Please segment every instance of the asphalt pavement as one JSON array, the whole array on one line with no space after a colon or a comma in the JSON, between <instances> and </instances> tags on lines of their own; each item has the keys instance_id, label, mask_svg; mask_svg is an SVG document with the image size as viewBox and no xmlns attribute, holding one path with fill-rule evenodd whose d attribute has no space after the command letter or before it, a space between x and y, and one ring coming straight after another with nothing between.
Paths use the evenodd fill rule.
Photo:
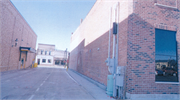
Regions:
<instances>
[{"instance_id":1,"label":"asphalt pavement","mask_svg":"<svg viewBox=\"0 0 180 100\"><path fill-rule=\"evenodd\" d=\"M108 96L107 95L105 90L99 85L95 84L91 81L79 74L71 70L68 70L68 71L61 66L52 66L48 67L38 66L40 67L21 70L17 70L11 71L1 72L1 83L0 85L1 91L0 99L6 100L7 99L24 99L28 100L41 99L51 100L55 99L60 100L80 100L78 99L87 100L114 100Z\"/></svg>"}]
</instances>

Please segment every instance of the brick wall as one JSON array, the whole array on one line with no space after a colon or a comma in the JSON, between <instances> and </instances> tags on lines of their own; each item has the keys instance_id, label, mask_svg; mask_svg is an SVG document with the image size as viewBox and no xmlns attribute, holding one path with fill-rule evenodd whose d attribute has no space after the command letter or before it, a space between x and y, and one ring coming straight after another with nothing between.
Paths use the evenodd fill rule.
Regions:
<instances>
[{"instance_id":1,"label":"brick wall","mask_svg":"<svg viewBox=\"0 0 180 100\"><path fill-rule=\"evenodd\" d=\"M126 82L125 86L128 93L133 94L179 94L179 84L167 83L159 83L155 82L155 30L156 28L160 29L177 31L178 53L178 60L179 68L180 70L180 27L180 6L177 4L180 4L179 0L176 5L176 0L170 0L169 4L166 0L116 0L112 1L106 0L97 0L97 1L83 22L72 35L71 40L70 68L75 70L97 81L106 85L107 81L108 70L105 61L108 56L109 18L110 12L110 8L118 2L119 2L119 8L118 27L119 41L118 66L126 66ZM161 5L166 4L170 9ZM174 8L177 6L178 10ZM112 48L111 50L111 56L112 54ZM178 69L178 74L180 72ZM111 39L112 41L112 34ZM179 77L180 80L180 73Z\"/></svg>"},{"instance_id":2,"label":"brick wall","mask_svg":"<svg viewBox=\"0 0 180 100\"><path fill-rule=\"evenodd\" d=\"M108 72L108 68L106 65L105 60L107 59L108 55L108 51L109 31L109 23L110 17L109 19L110 12L110 8L116 4L117 4L117 1L121 2L120 5L120 9L122 9L119 14L119 22L120 22L124 23L119 25L119 32L120 30L119 40L121 40L119 43L119 56L122 56L119 60L119 65L122 66L126 66L127 62L127 34L128 24L128 20L124 20L128 17L128 15L132 13L132 6L127 6L132 4L131 0L116 0L112 1L106 0L97 0L95 4L89 13L81 24L77 29L72 35L71 40L71 45L70 64L70 68L75 70L97 81L106 85L107 83L107 75L111 73ZM111 42L111 57L112 55L112 40ZM111 20L111 24L113 23L113 19L112 17ZM112 34L111 36L111 41L112 39ZM111 12L112 16L113 17L113 15Z\"/></svg>"},{"instance_id":3,"label":"brick wall","mask_svg":"<svg viewBox=\"0 0 180 100\"><path fill-rule=\"evenodd\" d=\"M0 16L1 20L1 44L0 46L1 58L0 62L1 61L0 65L1 71L4 71L18 69L20 65L19 58L20 53L19 48L20 46L27 47L31 47L35 49L36 44L37 36L31 28L18 11L11 2L12 1L6 0L1 0L0 2L1 12ZM28 67L32 64L32 60L33 60L35 56L36 55L32 53L28 53L26 65L26 67ZM15 45L15 40L18 39L18 41L17 46L13 46Z\"/></svg>"},{"instance_id":4,"label":"brick wall","mask_svg":"<svg viewBox=\"0 0 180 100\"><path fill-rule=\"evenodd\" d=\"M179 94L179 84L157 83L155 81L155 73L154 75L155 67L155 28L167 30L177 31L177 36L176 34L178 44L178 48L180 47L180 16L180 11L174 9L163 7L153 5L157 2L154 0L149 0L145 2L142 0L137 0L135 1L134 2L134 13L129 16L128 22L129 26L128 33L128 58L127 73L131 74L127 74L127 92L131 93L132 94ZM164 4L165 1L156 0L160 4ZM180 49L178 49L178 54L179 56L180 54ZM165 5L170 5L167 1ZM180 10L180 6L178 5L178 8ZM180 65L178 66L179 68L177 69L180 69ZM179 5L180 1L178 0ZM177 61L180 62L180 59ZM180 75L179 78L180 80Z\"/></svg>"}]
</instances>

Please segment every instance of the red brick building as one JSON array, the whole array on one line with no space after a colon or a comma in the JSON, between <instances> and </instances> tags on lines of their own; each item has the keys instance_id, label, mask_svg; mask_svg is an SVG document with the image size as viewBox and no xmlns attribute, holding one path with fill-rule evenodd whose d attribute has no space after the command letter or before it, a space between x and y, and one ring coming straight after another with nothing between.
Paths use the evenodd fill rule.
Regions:
<instances>
[{"instance_id":1,"label":"red brick building","mask_svg":"<svg viewBox=\"0 0 180 100\"><path fill-rule=\"evenodd\" d=\"M19 69L30 67L31 67L34 61L36 54L35 56L35 51L37 36L25 20L15 7L11 2L10 0L0 0L0 42L0 69L1 71L5 71Z\"/></svg>"},{"instance_id":2,"label":"red brick building","mask_svg":"<svg viewBox=\"0 0 180 100\"><path fill-rule=\"evenodd\" d=\"M134 99L137 98L171 98L178 99L180 91L179 81L180 79L180 25L180 0L112 0L97 0L93 7L84 20L74 33L72 34L71 41L70 68L99 82L107 86L107 75L109 74L108 69L105 62L108 56L108 52L109 30L112 33L112 26L113 22L118 23L118 62L118 66L125 66L125 74L124 95L128 98ZM165 61L167 65L159 65L164 63ZM115 5L119 5L115 9L114 8ZM112 51L111 49L110 55L112 55ZM112 40L112 34L110 39ZM113 43L111 40L111 44Z\"/></svg>"}]
</instances>

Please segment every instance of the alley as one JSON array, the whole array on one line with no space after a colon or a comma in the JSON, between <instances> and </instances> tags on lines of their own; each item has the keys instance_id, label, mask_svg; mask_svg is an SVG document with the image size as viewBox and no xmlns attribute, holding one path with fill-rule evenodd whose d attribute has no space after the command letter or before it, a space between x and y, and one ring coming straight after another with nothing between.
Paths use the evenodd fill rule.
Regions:
<instances>
[{"instance_id":1,"label":"alley","mask_svg":"<svg viewBox=\"0 0 180 100\"><path fill-rule=\"evenodd\" d=\"M88 91L88 90L77 83L68 73L65 69L61 68L33 68L35 69L30 69L15 71L1 72L1 99L30 99L28 100L35 99L96 99L96 97L92 95Z\"/></svg>"}]
</instances>

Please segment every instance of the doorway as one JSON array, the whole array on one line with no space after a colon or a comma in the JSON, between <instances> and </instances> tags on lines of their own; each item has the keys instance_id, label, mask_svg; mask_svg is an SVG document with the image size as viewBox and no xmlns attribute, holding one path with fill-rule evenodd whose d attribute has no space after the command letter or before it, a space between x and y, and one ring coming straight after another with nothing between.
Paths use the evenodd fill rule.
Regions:
<instances>
[{"instance_id":1,"label":"doorway","mask_svg":"<svg viewBox=\"0 0 180 100\"><path fill-rule=\"evenodd\" d=\"M21 69L24 68L25 68L25 63L23 62L25 62L23 57L21 60Z\"/></svg>"},{"instance_id":2,"label":"doorway","mask_svg":"<svg viewBox=\"0 0 180 100\"><path fill-rule=\"evenodd\" d=\"M38 65L40 65L40 59L38 59L37 63L38 61Z\"/></svg>"}]
</instances>

